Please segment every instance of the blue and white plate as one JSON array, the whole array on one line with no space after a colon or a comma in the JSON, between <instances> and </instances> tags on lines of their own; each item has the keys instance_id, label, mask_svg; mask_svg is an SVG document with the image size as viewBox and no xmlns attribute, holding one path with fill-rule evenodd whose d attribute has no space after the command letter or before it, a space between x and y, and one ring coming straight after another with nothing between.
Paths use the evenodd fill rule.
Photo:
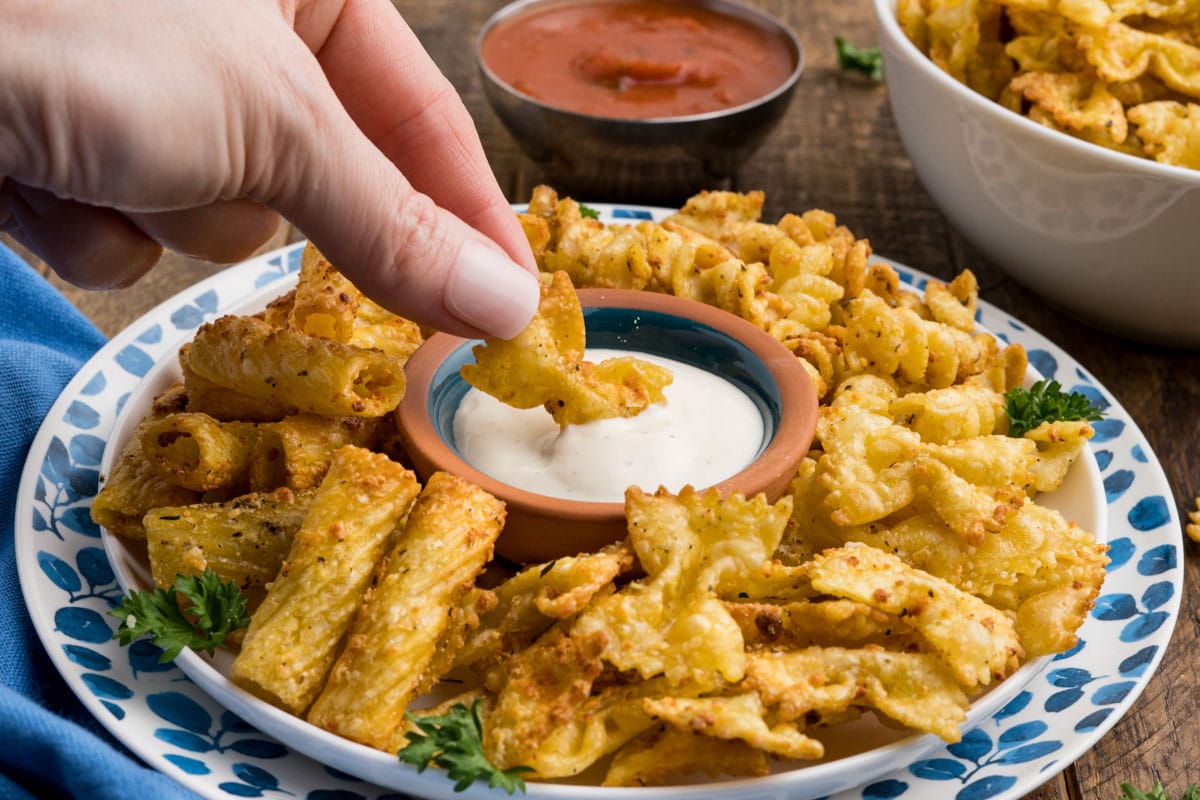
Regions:
<instances>
[{"instance_id":1,"label":"blue and white plate","mask_svg":"<svg viewBox=\"0 0 1200 800\"><path fill-rule=\"evenodd\" d=\"M112 340L75 377L49 412L29 452L17 502L16 553L22 588L35 628L57 668L87 708L123 743L149 763L205 798L290 797L314 799L497 797L496 791L477 784L460 795L438 769L419 774L393 757L327 734L248 696L224 679L227 663L185 651L175 664L159 665L158 650L144 641L123 649L112 638L116 620L106 613L123 595L122 582L144 583L144 566L90 521L89 506L98 484L105 446L120 439L172 368L178 347L204 322L283 292L299 267L301 245L293 245L234 266L161 304ZM1094 528L1108 539L1112 563L1100 598L1071 652L1028 665L975 704L962 742L948 746L932 736L905 736L846 757L757 779L650 789L622 789L529 783L528 797L564 800L735 798L870 800L935 797L1018 799L1060 771L1097 742L1136 700L1160 662L1178 614L1182 582L1182 533L1165 476L1139 429L1103 386L1051 342L994 307L982 302L978 321L1002 339L1023 344L1038 372L1088 396L1106 411L1075 484L1081 524L1088 524L1090 499L1099 499ZM605 220L659 218L663 210L595 205ZM927 276L897 264L906 283L919 288Z\"/></svg>"}]
</instances>

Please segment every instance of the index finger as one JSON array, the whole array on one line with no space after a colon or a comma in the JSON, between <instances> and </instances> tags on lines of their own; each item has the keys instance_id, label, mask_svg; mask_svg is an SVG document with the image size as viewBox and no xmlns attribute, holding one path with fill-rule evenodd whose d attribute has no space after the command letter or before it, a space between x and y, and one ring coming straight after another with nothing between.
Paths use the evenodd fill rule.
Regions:
<instances>
[{"instance_id":1,"label":"index finger","mask_svg":"<svg viewBox=\"0 0 1200 800\"><path fill-rule=\"evenodd\" d=\"M333 21L320 22L321 13L298 13L297 29L313 49L335 93L356 123L417 189L501 246L518 263L536 274L536 266L526 238L489 165L472 118L451 83L444 76L389 0L345 0ZM308 20L311 29L302 30Z\"/></svg>"}]
</instances>

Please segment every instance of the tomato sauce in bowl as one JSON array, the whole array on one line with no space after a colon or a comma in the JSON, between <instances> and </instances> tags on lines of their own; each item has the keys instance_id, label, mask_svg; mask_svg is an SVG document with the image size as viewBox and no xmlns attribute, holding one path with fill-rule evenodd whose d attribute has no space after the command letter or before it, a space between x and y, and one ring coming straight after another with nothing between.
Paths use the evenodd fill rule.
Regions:
<instances>
[{"instance_id":1,"label":"tomato sauce in bowl","mask_svg":"<svg viewBox=\"0 0 1200 800\"><path fill-rule=\"evenodd\" d=\"M493 26L481 41L481 64L507 86L544 104L587 115L625 119L653 119L693 116L736 107L758 100L784 85L800 65L796 50L784 36L751 20L696 3L677 0L583 0L535 6Z\"/></svg>"}]
</instances>

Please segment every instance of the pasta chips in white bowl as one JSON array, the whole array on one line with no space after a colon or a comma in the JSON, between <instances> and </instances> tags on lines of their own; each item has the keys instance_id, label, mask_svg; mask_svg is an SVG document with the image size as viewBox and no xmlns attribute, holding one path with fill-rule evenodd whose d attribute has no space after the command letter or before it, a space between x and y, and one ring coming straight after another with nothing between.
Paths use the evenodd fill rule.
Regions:
<instances>
[{"instance_id":1,"label":"pasta chips in white bowl","mask_svg":"<svg viewBox=\"0 0 1200 800\"><path fill-rule=\"evenodd\" d=\"M776 763L777 774L759 778L724 780L697 788L692 777L676 788L625 790L670 797L741 797L762 792L797 798L840 792L865 781L893 779L888 776L944 745L932 735L913 735L881 725L869 714L854 722L810 731L824 745L824 761ZM185 650L177 662L218 704L209 720L214 721L221 705L293 749L347 773L386 788L432 797L455 797L453 786L438 769L418 773L391 755L332 735L257 698L228 680L232 656L220 650L214 660ZM973 731L998 714L1006 719L1018 718L1027 702L1021 696L1046 690L1037 688L1044 660L1034 659L972 703L960 730ZM1052 496L1070 518L1103 536L1106 522L1112 522L1104 506L1096 464L1086 449L1069 473L1064 489ZM156 368L127 400L121 421L108 440L121 444L150 405L152 398L174 379L174 352L165 347ZM124 586L150 586L151 578L143 555L125 539L107 535L106 544ZM566 783L528 782L528 794L543 797L607 797L614 789L578 785L604 777L592 770ZM247 744L239 750L204 755L214 773L231 773L243 782L258 773L244 769L247 757L255 769L269 771L285 762L236 754L255 747ZM143 747L140 752L205 795L226 796L217 788L223 781L201 778L178 767L184 759ZM288 785L301 792L332 783L368 794L376 791L303 766ZM279 290L265 290L252 297L241 296L222 305L221 312L243 312L259 308ZM816 568L808 578L821 581L823 592L839 592L831 575ZM679 697L671 709L660 702L655 710L666 716L688 705ZM163 708L162 691L148 690L148 705ZM299 756L286 756L288 777L297 763L309 763ZM770 636L770 624L748 629L749 635ZM467 788L467 796L488 792L481 783ZM829 564L846 563L846 559L831 556ZM669 212L634 210L663 217ZM167 712L172 720L184 719L179 713ZM207 706L209 702L198 696L192 701ZM752 620L770 621L756 613ZM920 782L907 774L907 783Z\"/></svg>"}]
</instances>

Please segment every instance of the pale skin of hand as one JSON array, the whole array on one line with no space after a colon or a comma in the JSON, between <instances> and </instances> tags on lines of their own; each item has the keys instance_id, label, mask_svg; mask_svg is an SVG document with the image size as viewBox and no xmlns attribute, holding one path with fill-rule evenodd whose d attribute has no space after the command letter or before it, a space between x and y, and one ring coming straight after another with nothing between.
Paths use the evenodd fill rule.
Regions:
<instances>
[{"instance_id":1,"label":"pale skin of hand","mask_svg":"<svg viewBox=\"0 0 1200 800\"><path fill-rule=\"evenodd\" d=\"M0 225L72 282L91 289L127 286L155 265L164 247L209 260L229 262L244 258L275 232L279 214L296 224L362 291L393 311L427 325L461 335L511 337L527 325L538 304L536 266L524 235L490 169L468 110L388 0L173 0L169 3L10 0L0 21L0 209Z\"/></svg>"}]
</instances>

